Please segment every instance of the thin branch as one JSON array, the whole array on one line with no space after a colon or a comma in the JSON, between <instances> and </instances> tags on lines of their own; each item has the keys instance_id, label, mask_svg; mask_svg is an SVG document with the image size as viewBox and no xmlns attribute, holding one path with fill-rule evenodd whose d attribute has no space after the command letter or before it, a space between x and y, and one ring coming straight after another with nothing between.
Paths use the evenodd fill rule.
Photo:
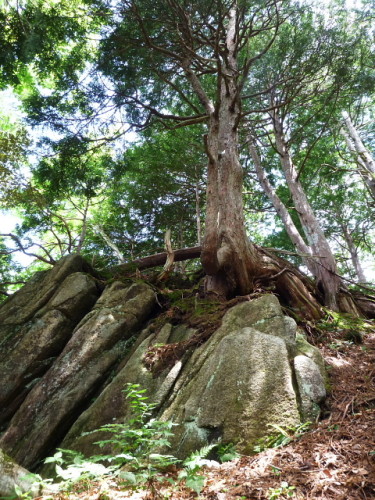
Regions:
<instances>
[{"instance_id":1,"label":"thin branch","mask_svg":"<svg viewBox=\"0 0 375 500\"><path fill-rule=\"evenodd\" d=\"M56 262L52 257L50 253L46 248L39 244L34 243L30 246L36 246L40 248L48 255L49 259L47 259L44 257L31 252L27 252L28 247L26 248L22 243L19 237L12 233L7 233L9 234L0 234L0 236L5 237L10 237L17 245L19 250L23 252L24 254L35 258L50 265L54 265Z\"/></svg>"}]
</instances>

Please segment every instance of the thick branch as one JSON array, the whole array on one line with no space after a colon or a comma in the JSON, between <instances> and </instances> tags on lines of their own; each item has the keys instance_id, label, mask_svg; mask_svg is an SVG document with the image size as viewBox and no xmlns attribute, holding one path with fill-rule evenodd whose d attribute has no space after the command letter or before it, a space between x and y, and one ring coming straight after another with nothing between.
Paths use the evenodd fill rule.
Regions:
<instances>
[{"instance_id":1,"label":"thick branch","mask_svg":"<svg viewBox=\"0 0 375 500\"><path fill-rule=\"evenodd\" d=\"M166 262L168 255L167 251L161 253L155 254L147 257L135 260L131 262L112 267L110 268L110 272L116 273L120 273L127 272L137 269L141 270L158 266L164 266ZM195 246L197 247L186 248L174 251L174 260L175 262L187 260L195 258L199 258L201 253L201 246Z\"/></svg>"},{"instance_id":2,"label":"thick branch","mask_svg":"<svg viewBox=\"0 0 375 500\"><path fill-rule=\"evenodd\" d=\"M167 255L167 258L163 268L163 270L159 276L158 277L158 281L162 281L166 280L172 271L173 270L174 260L174 252L172 247L171 238L171 231L172 230L168 229L165 234L165 238L164 239L165 243L165 247Z\"/></svg>"}]
</instances>

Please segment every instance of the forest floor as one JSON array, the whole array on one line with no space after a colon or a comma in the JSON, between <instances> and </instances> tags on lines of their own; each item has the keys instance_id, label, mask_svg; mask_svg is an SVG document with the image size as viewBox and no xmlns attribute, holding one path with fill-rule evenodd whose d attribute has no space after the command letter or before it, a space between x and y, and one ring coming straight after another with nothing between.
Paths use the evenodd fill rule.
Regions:
<instances>
[{"instance_id":1,"label":"forest floor","mask_svg":"<svg viewBox=\"0 0 375 500\"><path fill-rule=\"evenodd\" d=\"M59 498L103 500L122 499L201 499L216 500L249 499L266 499L270 500L291 498L296 499L375 499L375 332L366 334L362 344L357 345L333 336L325 338L324 344L319 345L329 368L331 388L323 418L307 432L284 447L268 449L253 456L243 456L230 462L208 468L203 468L201 472L206 478L204 489L197 495L180 483L173 485L160 485L155 495L146 490L132 492L121 489L112 481L93 483L84 491L54 496Z\"/></svg>"}]
</instances>

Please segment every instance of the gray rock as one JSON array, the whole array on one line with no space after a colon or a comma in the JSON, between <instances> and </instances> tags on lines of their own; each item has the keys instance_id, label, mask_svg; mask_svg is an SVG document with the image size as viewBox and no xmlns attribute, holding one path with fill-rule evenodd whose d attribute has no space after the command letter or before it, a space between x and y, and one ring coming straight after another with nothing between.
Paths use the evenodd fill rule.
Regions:
<instances>
[{"instance_id":1,"label":"gray rock","mask_svg":"<svg viewBox=\"0 0 375 500\"><path fill-rule=\"evenodd\" d=\"M87 456L98 453L98 447L92 443L98 440L98 434L82 436L82 433L95 430L107 423L122 422L131 416L131 410L128 401L125 396L124 391L126 385L136 383L146 390L151 402L162 404L182 369L182 362L177 363L172 369L165 371L160 377L156 377L143 365L143 358L152 345L168 343L169 337L174 338L174 328L167 322L156 335L149 334L139 345L135 346L132 354L125 365L113 380L99 396L95 402L77 419L65 438L61 446L70 449L80 450ZM101 434L99 439L104 439Z\"/></svg>"},{"instance_id":2,"label":"gray rock","mask_svg":"<svg viewBox=\"0 0 375 500\"><path fill-rule=\"evenodd\" d=\"M162 419L173 420L180 424L172 441L176 456L184 457L215 439L221 438L223 442L231 442L238 443L239 450L244 453L251 453L255 444L259 438L270 432L270 424L277 424L283 427L298 425L300 419L297 402L292 383L292 373L289 363L285 342L280 338L262 333L252 328L245 328L239 331L235 330L216 342L212 338L212 354L196 375L190 378L189 382L181 389L171 405L161 415ZM185 369L189 370L191 363Z\"/></svg>"},{"instance_id":3,"label":"gray rock","mask_svg":"<svg viewBox=\"0 0 375 500\"><path fill-rule=\"evenodd\" d=\"M94 279L85 273L85 263L79 256L62 259L51 271L37 274L30 283L0 307L0 319L4 328L0 332L0 354L4 360L0 373L1 380L0 401L6 409L0 416L6 419L14 414L0 441L0 446L24 467L32 468L55 446L82 451L88 456L99 452L94 442L107 437L101 434L82 435L105 424L125 421L131 417L131 409L124 392L126 384L139 383L155 406L154 417L164 420L173 420L177 425L172 442L172 452L181 459L210 442L237 443L240 451L250 454L258 440L272 432L272 425L287 427L297 426L303 420L316 418L321 400L325 397L324 382L324 363L319 351L298 335L296 341L296 325L293 319L285 317L276 296L269 294L238 304L226 312L220 326L203 345L188 348L182 357L158 375L151 373L144 364L144 357L151 346L173 344L187 340L198 332L188 326L165 324L156 334L145 324L153 310L156 300L154 291L145 283L136 283L129 286L117 281L108 286L100 296Z\"/></svg>"},{"instance_id":4,"label":"gray rock","mask_svg":"<svg viewBox=\"0 0 375 500\"><path fill-rule=\"evenodd\" d=\"M77 420L62 443L62 447L80 450L88 455L98 453L98 448L92 444L98 439L96 435L81 436L83 432L92 431L109 422L123 422L130 416L129 407L123 391L126 383L137 383L146 389L151 401L156 403L159 409L157 417L166 420L172 420L178 424L172 444L173 453L183 458L196 449L219 438L226 442L237 442L243 452L249 452L259 438L272 432L268 425L277 424L285 427L298 425L300 421L298 402L293 387L293 374L290 366L288 350L295 352L295 334L296 326L293 320L286 320L276 297L272 295L265 295L256 300L237 304L225 314L221 326L206 343L194 350L188 351L174 367L165 371L156 377L146 369L142 361L145 354L151 345L171 343L189 338L194 332L180 325L176 327L166 324L157 335L150 335L136 348L119 373L93 404Z\"/></svg>"},{"instance_id":5,"label":"gray rock","mask_svg":"<svg viewBox=\"0 0 375 500\"><path fill-rule=\"evenodd\" d=\"M42 308L36 313L35 317L42 317L48 310L58 310L74 324L78 323L82 318L92 307L98 299L99 293L95 281L92 276L86 274L81 272L77 272L69 275L61 284L46 306Z\"/></svg>"},{"instance_id":6,"label":"gray rock","mask_svg":"<svg viewBox=\"0 0 375 500\"><path fill-rule=\"evenodd\" d=\"M305 421L315 421L318 417L320 413L320 409L319 404L325 399L326 395L325 383L318 365L309 357L302 355L297 355L294 360L294 365L301 403L301 409L302 419Z\"/></svg>"},{"instance_id":7,"label":"gray rock","mask_svg":"<svg viewBox=\"0 0 375 500\"><path fill-rule=\"evenodd\" d=\"M0 422L6 421L16 410L29 391L30 384L34 379L43 375L62 350L71 336L74 328L78 322L91 308L96 301L99 293L94 280L91 276L78 272L69 275L60 285L57 291L43 308L29 322L18 328L18 332L0 346L0 357L5 360L0 367Z\"/></svg>"},{"instance_id":8,"label":"gray rock","mask_svg":"<svg viewBox=\"0 0 375 500\"><path fill-rule=\"evenodd\" d=\"M39 496L42 492L39 485L34 484L35 482L31 476L30 472L17 464L0 449L0 498L7 497L15 497L15 486L23 493L28 493L33 497Z\"/></svg>"},{"instance_id":9,"label":"gray rock","mask_svg":"<svg viewBox=\"0 0 375 500\"><path fill-rule=\"evenodd\" d=\"M86 272L94 275L94 272L87 262L79 255L74 254L63 258L50 270L36 273L33 278L29 281L19 290L7 299L0 307L0 343L6 338L10 331L9 326L22 325L33 317L50 299L67 276L76 272Z\"/></svg>"},{"instance_id":10,"label":"gray rock","mask_svg":"<svg viewBox=\"0 0 375 500\"><path fill-rule=\"evenodd\" d=\"M35 466L36 463L51 446L63 437L71 421L88 401L113 364L123 355L122 342L134 334L148 318L155 304L155 293L145 284L134 284L129 287L119 282L115 282L105 291L93 309L77 326L63 351L50 369L32 389L10 423L0 442L3 449L22 465L28 467Z\"/></svg>"},{"instance_id":11,"label":"gray rock","mask_svg":"<svg viewBox=\"0 0 375 500\"><path fill-rule=\"evenodd\" d=\"M307 357L313 361L318 366L320 374L324 380L326 389L327 390L329 386L329 379L327 371L325 367L325 362L323 357L319 349L308 342L306 338L303 334L299 332L296 336L296 355L303 355Z\"/></svg>"}]
</instances>

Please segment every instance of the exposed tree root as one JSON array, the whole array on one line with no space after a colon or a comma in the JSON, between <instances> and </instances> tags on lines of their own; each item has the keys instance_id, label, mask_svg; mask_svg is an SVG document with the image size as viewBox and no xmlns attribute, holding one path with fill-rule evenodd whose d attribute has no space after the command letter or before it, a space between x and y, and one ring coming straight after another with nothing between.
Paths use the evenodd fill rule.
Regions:
<instances>
[{"instance_id":1,"label":"exposed tree root","mask_svg":"<svg viewBox=\"0 0 375 500\"><path fill-rule=\"evenodd\" d=\"M297 320L317 320L323 316L323 310L324 298L316 283L304 274L289 262L264 248L255 246L260 258L262 267L254 278L253 290L247 292L251 293L257 288L265 289L277 294L281 302ZM353 293L343 285L338 298L340 311L352 314L359 317L375 318L375 295L363 294L357 291ZM165 265L168 259L171 259L171 252L163 252L113 267L109 269L111 275L119 277L142 270ZM177 262L201 257L201 246L187 248L173 251L173 261Z\"/></svg>"}]
</instances>

